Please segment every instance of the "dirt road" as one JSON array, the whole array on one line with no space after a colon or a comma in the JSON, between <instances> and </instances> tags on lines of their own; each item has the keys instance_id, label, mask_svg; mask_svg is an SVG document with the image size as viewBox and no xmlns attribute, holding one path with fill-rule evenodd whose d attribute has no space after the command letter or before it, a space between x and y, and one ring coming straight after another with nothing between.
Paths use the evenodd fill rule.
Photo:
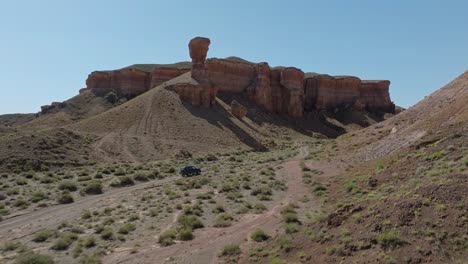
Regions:
<instances>
[{"instance_id":1,"label":"dirt road","mask_svg":"<svg viewBox=\"0 0 468 264\"><path fill-rule=\"evenodd\" d=\"M283 168L277 171L277 175L286 180L288 189L284 198L279 201L270 209L262 214L246 214L238 221L231 226L226 228L214 228L214 227L199 229L194 232L195 239L189 242L184 242L173 245L169 247L160 247L155 236L153 240L139 241L142 246L137 253L133 253L128 250L117 249L112 253L104 257L104 263L141 263L218 263L218 254L226 244L240 244L243 252L247 253L251 241L246 240L251 232L258 228L264 230L272 236L278 235L281 228L281 221L280 212L283 207L291 202L295 202L302 198L311 194L307 187L302 182L302 172L299 165L301 160L308 156L307 148L303 147L296 158L283 164ZM321 162L309 161L307 165L324 172L323 176L327 176L331 177L339 173L338 169L332 164L325 162ZM309 206L314 207L318 207L318 201L311 199ZM248 262L248 256L245 254L241 256L240 263Z\"/></svg>"}]
</instances>

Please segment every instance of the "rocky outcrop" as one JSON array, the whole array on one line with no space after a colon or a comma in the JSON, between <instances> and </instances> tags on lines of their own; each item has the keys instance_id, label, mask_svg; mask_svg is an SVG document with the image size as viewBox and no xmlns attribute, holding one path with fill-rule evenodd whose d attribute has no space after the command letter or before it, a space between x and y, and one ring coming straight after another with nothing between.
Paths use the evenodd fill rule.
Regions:
<instances>
[{"instance_id":1,"label":"rocky outcrop","mask_svg":"<svg viewBox=\"0 0 468 264\"><path fill-rule=\"evenodd\" d=\"M210 107L214 105L217 92L216 88L212 86L206 85L185 83L181 83L168 87L175 91L179 96L182 101L186 101L195 106L199 106Z\"/></svg>"},{"instance_id":2,"label":"rocky outcrop","mask_svg":"<svg viewBox=\"0 0 468 264\"><path fill-rule=\"evenodd\" d=\"M130 98L134 97L149 90L151 79L150 74L147 72L129 68L112 71L96 71L90 74L86 82L87 88L93 91L97 96L102 96L112 91L113 92L120 96Z\"/></svg>"},{"instance_id":3,"label":"rocky outcrop","mask_svg":"<svg viewBox=\"0 0 468 264\"><path fill-rule=\"evenodd\" d=\"M390 81L386 80L366 80L361 82L360 93L360 100L368 111L375 112L395 113L395 105L391 101L389 91Z\"/></svg>"},{"instance_id":4,"label":"rocky outcrop","mask_svg":"<svg viewBox=\"0 0 468 264\"><path fill-rule=\"evenodd\" d=\"M239 93L245 91L248 86L255 80L255 66L251 64L240 62L231 61L222 59L208 59L205 64L207 73L205 78L208 78L211 84L217 87L220 92Z\"/></svg>"},{"instance_id":5,"label":"rocky outcrop","mask_svg":"<svg viewBox=\"0 0 468 264\"><path fill-rule=\"evenodd\" d=\"M282 69L280 77L280 83L282 86L284 91L283 93L284 97L283 104L286 108L286 112L290 117L298 118L303 116L304 108L304 72L299 69L292 67Z\"/></svg>"},{"instance_id":6,"label":"rocky outcrop","mask_svg":"<svg viewBox=\"0 0 468 264\"><path fill-rule=\"evenodd\" d=\"M85 89L91 90L95 94L99 96L104 96L110 92L114 92L119 97L131 98L139 95L169 80L179 76L189 71L188 69L183 69L163 67L159 67L154 69L151 73L131 68L127 68L111 71L95 71L90 74L86 82L87 87ZM80 93L85 90L81 89Z\"/></svg>"},{"instance_id":7,"label":"rocky outcrop","mask_svg":"<svg viewBox=\"0 0 468 264\"><path fill-rule=\"evenodd\" d=\"M231 103L231 113L236 117L239 119L241 119L245 117L248 111L246 107L245 107L235 100L234 99Z\"/></svg>"},{"instance_id":8,"label":"rocky outcrop","mask_svg":"<svg viewBox=\"0 0 468 264\"><path fill-rule=\"evenodd\" d=\"M342 76L316 75L306 79L304 88L305 92L305 108L307 112L315 109L320 110L331 110L338 107L347 106L352 106L355 110L362 111L394 113L395 105L390 101L389 88L390 82L385 80L379 81L372 81L360 80L359 78L351 76Z\"/></svg>"},{"instance_id":9,"label":"rocky outcrop","mask_svg":"<svg viewBox=\"0 0 468 264\"><path fill-rule=\"evenodd\" d=\"M54 110L57 110L65 107L65 103L61 102L52 102L51 105L47 105L41 106L41 114L46 114Z\"/></svg>"},{"instance_id":10,"label":"rocky outcrop","mask_svg":"<svg viewBox=\"0 0 468 264\"><path fill-rule=\"evenodd\" d=\"M361 81L359 78L351 76L342 76L334 77L327 75L316 75L305 80L305 109L331 110L337 107L347 105L353 105L360 96L359 89L360 89Z\"/></svg>"},{"instance_id":11,"label":"rocky outcrop","mask_svg":"<svg viewBox=\"0 0 468 264\"><path fill-rule=\"evenodd\" d=\"M254 83L253 83L247 88L247 92L249 99L253 101L258 105L271 112L275 109L273 105L272 94L272 89L270 81L271 76L269 64L265 62L256 64L255 74L256 74Z\"/></svg>"},{"instance_id":12,"label":"rocky outcrop","mask_svg":"<svg viewBox=\"0 0 468 264\"><path fill-rule=\"evenodd\" d=\"M152 71L151 76L151 81L150 88L153 88L160 85L165 82L177 77L191 70L187 69L183 69L164 67L159 67L161 68L156 68Z\"/></svg>"},{"instance_id":13,"label":"rocky outcrop","mask_svg":"<svg viewBox=\"0 0 468 264\"><path fill-rule=\"evenodd\" d=\"M200 82L204 82L207 78L205 74L206 73L205 68L205 63L210 43L210 41L208 38L200 37L196 37L189 42L189 53L192 60L192 78Z\"/></svg>"}]
</instances>

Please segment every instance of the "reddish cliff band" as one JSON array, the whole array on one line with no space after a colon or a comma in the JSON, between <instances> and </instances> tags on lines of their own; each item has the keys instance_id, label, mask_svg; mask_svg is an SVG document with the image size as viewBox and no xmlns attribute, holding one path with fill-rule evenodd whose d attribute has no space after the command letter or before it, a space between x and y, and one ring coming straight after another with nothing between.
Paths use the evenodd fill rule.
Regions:
<instances>
[{"instance_id":1,"label":"reddish cliff band","mask_svg":"<svg viewBox=\"0 0 468 264\"><path fill-rule=\"evenodd\" d=\"M189 53L192 60L191 69L183 69L167 67L156 67L150 72L129 68L111 71L95 71L90 74L86 82L87 87L80 90L80 93L90 90L99 97L112 92L121 97L132 98L183 74L191 71L191 82L171 84L168 88L178 93L181 99L194 105L209 107L215 104L215 99L218 93L243 93L258 106L272 113L284 114L294 118L299 118L309 111L332 110L339 107L351 107L359 111L368 111L378 113L395 113L395 106L390 98L389 91L390 81L384 80L364 80L351 76L332 76L324 74L306 74L300 69L293 67L270 67L267 62L255 63L239 60L217 59L206 59L211 42L208 38L196 37L189 42ZM49 110L51 106L44 106L44 110ZM243 109L238 115L245 115ZM238 103L234 105L239 109Z\"/></svg>"}]
</instances>

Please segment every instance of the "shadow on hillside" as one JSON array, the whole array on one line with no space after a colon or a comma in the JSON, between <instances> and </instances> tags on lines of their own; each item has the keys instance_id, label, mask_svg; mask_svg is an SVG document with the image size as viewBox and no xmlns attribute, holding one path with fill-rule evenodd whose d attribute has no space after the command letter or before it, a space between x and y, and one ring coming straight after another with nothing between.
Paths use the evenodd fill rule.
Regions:
<instances>
[{"instance_id":1,"label":"shadow on hillside","mask_svg":"<svg viewBox=\"0 0 468 264\"><path fill-rule=\"evenodd\" d=\"M218 96L222 101L229 105L234 99L249 109L247 116L253 122L260 126L263 124L269 124L277 126L286 127L304 135L311 136L315 133L321 134L327 137L334 138L346 132L343 128L334 125L328 122L323 114L318 112L306 112L303 118L296 119L283 115L267 112L248 100L245 95L241 94L219 93Z\"/></svg>"},{"instance_id":2,"label":"shadow on hillside","mask_svg":"<svg viewBox=\"0 0 468 264\"><path fill-rule=\"evenodd\" d=\"M260 151L265 151L268 149L263 144L253 137L247 132L233 122L229 117L231 114L222 107L217 104L214 108L194 107L189 103L183 102L184 107L192 113L193 115L206 120L211 124L216 126L221 129L228 129L234 133L239 140L253 149Z\"/></svg>"}]
</instances>

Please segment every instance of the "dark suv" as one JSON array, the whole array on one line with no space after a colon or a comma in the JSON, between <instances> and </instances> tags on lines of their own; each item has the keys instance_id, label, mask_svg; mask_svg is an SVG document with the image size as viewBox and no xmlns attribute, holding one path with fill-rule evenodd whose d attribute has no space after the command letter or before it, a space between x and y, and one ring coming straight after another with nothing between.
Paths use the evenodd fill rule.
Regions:
<instances>
[{"instance_id":1,"label":"dark suv","mask_svg":"<svg viewBox=\"0 0 468 264\"><path fill-rule=\"evenodd\" d=\"M185 177L188 177L196 175L200 175L201 171L202 170L193 166L185 166L180 172L181 175Z\"/></svg>"}]
</instances>

